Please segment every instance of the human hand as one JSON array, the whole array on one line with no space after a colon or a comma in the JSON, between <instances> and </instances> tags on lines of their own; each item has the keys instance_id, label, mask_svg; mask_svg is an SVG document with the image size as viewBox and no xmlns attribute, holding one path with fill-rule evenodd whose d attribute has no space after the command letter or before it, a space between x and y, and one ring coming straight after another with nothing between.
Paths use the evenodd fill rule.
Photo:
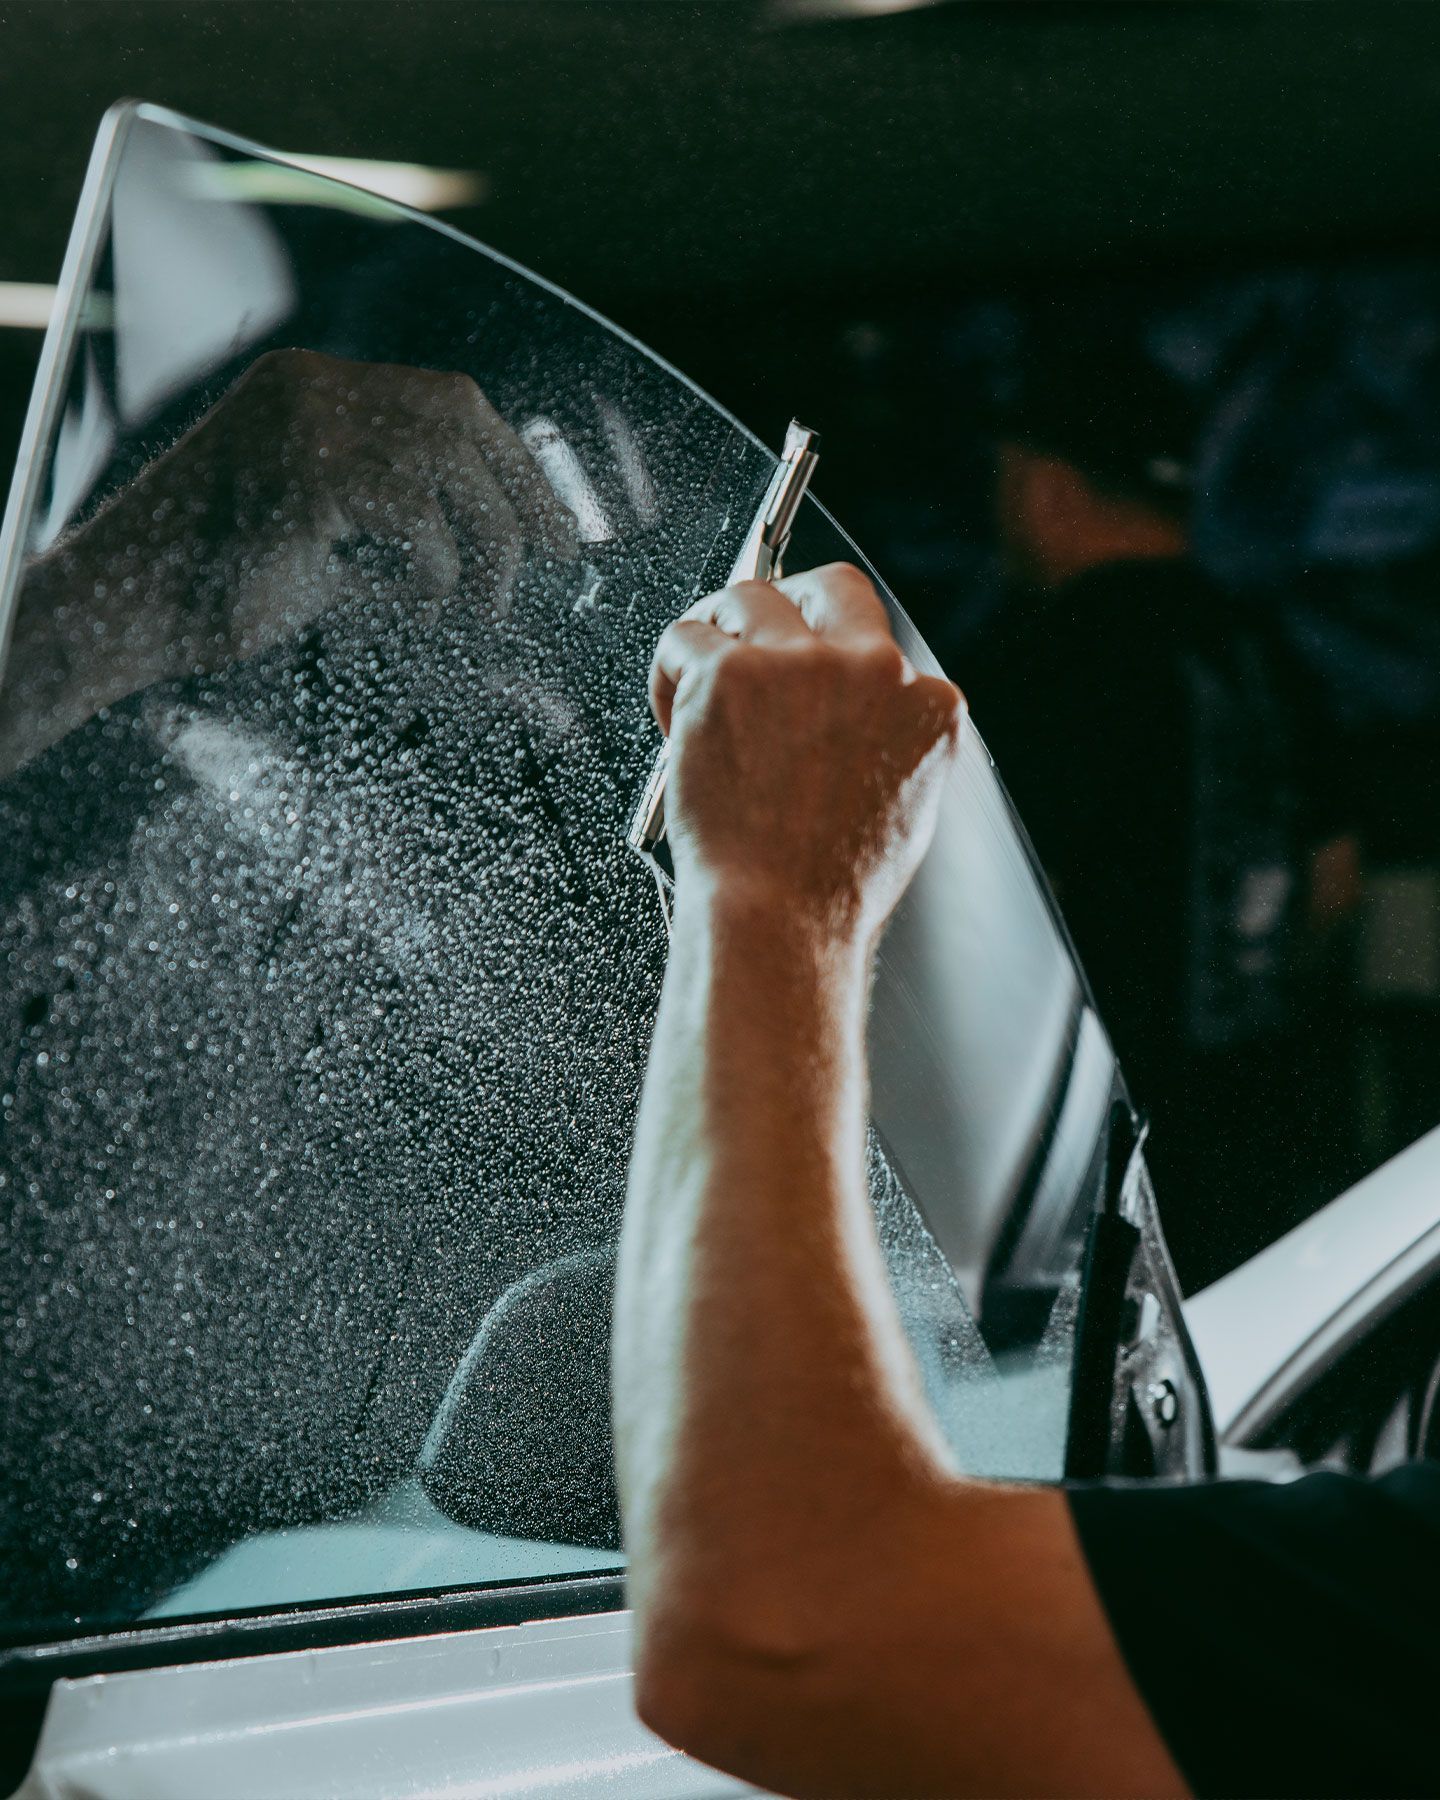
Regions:
<instances>
[{"instance_id":1,"label":"human hand","mask_svg":"<svg viewBox=\"0 0 1440 1800\"><path fill-rule=\"evenodd\" d=\"M651 699L656 718L672 742L667 814L678 883L699 874L723 890L745 889L843 934L876 934L914 874L932 836L943 775L957 747L965 710L960 690L944 679L916 674L895 643L883 605L869 579L850 565L834 564L772 584L745 581L700 601L664 632L651 665Z\"/></svg>"}]
</instances>

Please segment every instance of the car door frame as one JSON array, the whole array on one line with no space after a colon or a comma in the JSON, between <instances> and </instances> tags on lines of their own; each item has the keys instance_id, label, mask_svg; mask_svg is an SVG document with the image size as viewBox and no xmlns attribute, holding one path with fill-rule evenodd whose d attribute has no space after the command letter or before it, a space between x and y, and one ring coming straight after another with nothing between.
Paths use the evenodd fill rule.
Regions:
<instances>
[{"instance_id":1,"label":"car door frame","mask_svg":"<svg viewBox=\"0 0 1440 1800\"><path fill-rule=\"evenodd\" d=\"M1185 1319L1206 1377L1222 1452L1255 1449L1279 1419L1301 1402L1347 1352L1391 1318L1407 1299L1440 1274L1440 1129L1436 1127L1265 1250L1185 1302Z\"/></svg>"}]
</instances>

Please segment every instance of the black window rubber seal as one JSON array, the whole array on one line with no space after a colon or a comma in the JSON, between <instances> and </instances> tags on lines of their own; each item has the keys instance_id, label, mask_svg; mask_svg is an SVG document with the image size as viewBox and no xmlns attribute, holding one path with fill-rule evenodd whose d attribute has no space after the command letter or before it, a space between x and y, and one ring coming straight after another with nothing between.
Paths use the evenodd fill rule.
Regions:
<instances>
[{"instance_id":1,"label":"black window rubber seal","mask_svg":"<svg viewBox=\"0 0 1440 1800\"><path fill-rule=\"evenodd\" d=\"M0 1649L0 1701L45 1694L55 1680L193 1663L416 1638L440 1633L510 1626L619 1611L625 1607L623 1574L619 1572L410 1594L229 1613L216 1617L135 1623L43 1642L13 1643Z\"/></svg>"}]
</instances>

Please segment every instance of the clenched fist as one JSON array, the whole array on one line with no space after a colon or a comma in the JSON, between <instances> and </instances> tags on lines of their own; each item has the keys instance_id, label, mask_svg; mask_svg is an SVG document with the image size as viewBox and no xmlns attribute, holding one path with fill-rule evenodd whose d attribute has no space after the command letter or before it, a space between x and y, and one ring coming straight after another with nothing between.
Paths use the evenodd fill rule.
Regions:
<instances>
[{"instance_id":1,"label":"clenched fist","mask_svg":"<svg viewBox=\"0 0 1440 1800\"><path fill-rule=\"evenodd\" d=\"M885 610L871 582L854 566L835 564L774 583L741 582L699 602L664 632L651 671L651 700L657 720L670 739L672 763L667 808L679 893L697 876L725 891L746 891L836 932L874 936L900 897L929 845L945 769L955 753L965 709L960 691L947 680L915 673L894 641Z\"/></svg>"}]
</instances>

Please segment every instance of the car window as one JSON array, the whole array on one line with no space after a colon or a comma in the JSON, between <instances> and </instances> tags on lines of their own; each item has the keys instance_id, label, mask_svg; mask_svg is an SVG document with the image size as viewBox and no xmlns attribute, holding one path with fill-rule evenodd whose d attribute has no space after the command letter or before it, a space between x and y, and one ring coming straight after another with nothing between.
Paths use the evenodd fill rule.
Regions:
<instances>
[{"instance_id":1,"label":"car window","mask_svg":"<svg viewBox=\"0 0 1440 1800\"><path fill-rule=\"evenodd\" d=\"M562 294L441 227L149 108L120 113L93 169L7 524L8 656L0 699L1 1183L4 1188L4 1632L29 1639L124 1621L578 1574L619 1565L604 1381L612 1253L666 941L658 899L624 832L657 746L644 677L658 631L695 596L723 583L769 478L774 458L687 382ZM930 1392L964 1463L977 1472L1055 1478L1063 1469L1079 1260L1116 1071L984 746L972 734L948 791L936 849L888 936L873 1009L872 1194L894 1289ZM806 504L791 565L859 554L817 505ZM897 608L897 628L916 662L932 660Z\"/></svg>"}]
</instances>

